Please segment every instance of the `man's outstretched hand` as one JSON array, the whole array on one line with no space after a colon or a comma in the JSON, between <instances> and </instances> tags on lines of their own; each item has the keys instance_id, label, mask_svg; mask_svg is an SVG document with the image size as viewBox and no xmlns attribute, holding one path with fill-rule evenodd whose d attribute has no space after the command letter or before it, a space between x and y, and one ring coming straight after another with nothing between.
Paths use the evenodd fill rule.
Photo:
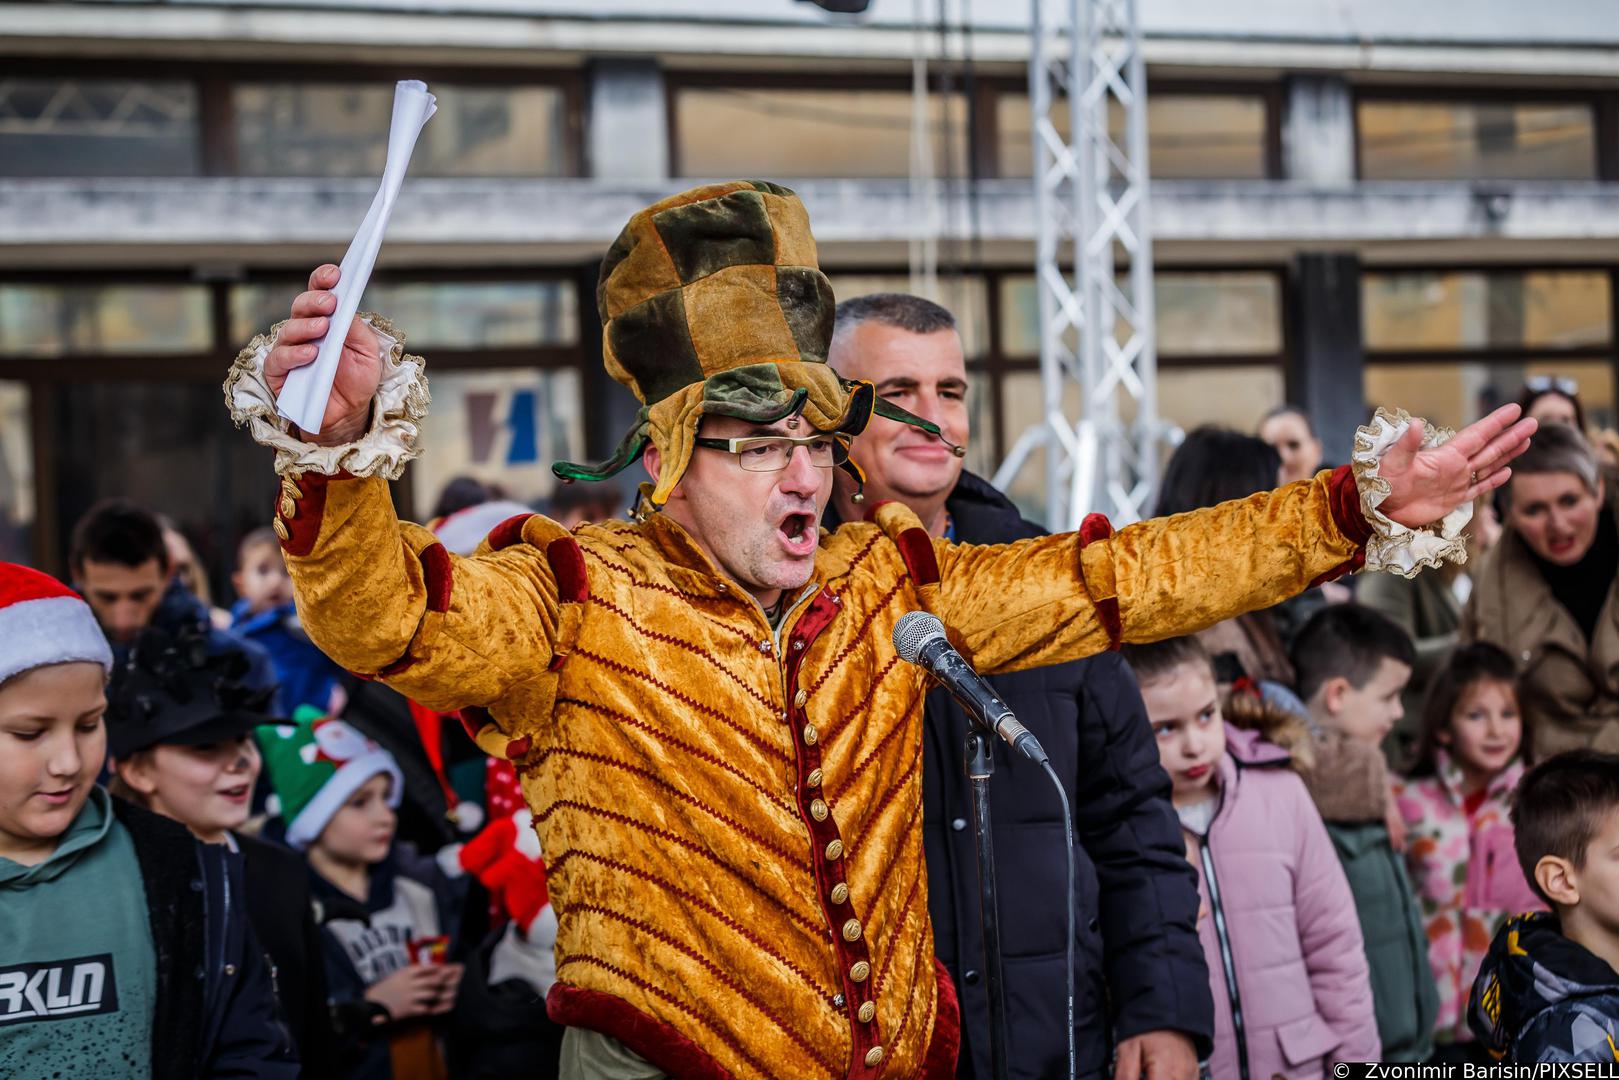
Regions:
<instances>
[{"instance_id":1,"label":"man's outstretched hand","mask_svg":"<svg viewBox=\"0 0 1619 1080\"><path fill-rule=\"evenodd\" d=\"M380 341L374 332L356 316L349 327L319 435L303 437L319 445L337 445L358 440L368 427L371 403L381 379ZM313 362L318 354L317 343L326 332L331 314L336 310L337 298L332 291L339 279L339 267L327 263L315 269L309 279L308 289L293 301L290 320L283 325L266 359L265 376L273 393L279 397L289 372Z\"/></svg>"},{"instance_id":2,"label":"man's outstretched hand","mask_svg":"<svg viewBox=\"0 0 1619 1080\"><path fill-rule=\"evenodd\" d=\"M1518 419L1520 408L1510 403L1464 429L1443 445L1422 450L1423 424L1415 419L1401 439L1387 450L1379 464L1379 475L1387 481L1391 491L1379 508L1389 519L1413 529L1432 524L1455 508L1506 483L1512 471L1506 465L1525 450L1537 425L1535 419Z\"/></svg>"}]
</instances>

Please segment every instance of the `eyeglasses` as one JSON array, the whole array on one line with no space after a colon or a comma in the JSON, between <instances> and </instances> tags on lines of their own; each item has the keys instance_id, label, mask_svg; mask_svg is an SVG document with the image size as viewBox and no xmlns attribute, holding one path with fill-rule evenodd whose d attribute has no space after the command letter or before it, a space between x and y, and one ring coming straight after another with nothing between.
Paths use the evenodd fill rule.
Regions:
<instances>
[{"instance_id":1,"label":"eyeglasses","mask_svg":"<svg viewBox=\"0 0 1619 1080\"><path fill-rule=\"evenodd\" d=\"M1572 398L1578 394L1577 382L1571 378L1554 376L1533 376L1525 379L1525 387L1530 391L1537 394L1554 391L1565 396Z\"/></svg>"},{"instance_id":2,"label":"eyeglasses","mask_svg":"<svg viewBox=\"0 0 1619 1080\"><path fill-rule=\"evenodd\" d=\"M786 470L796 449L802 446L807 450L811 464L818 468L828 469L842 464L849 459L849 446L845 439L828 433L800 438L781 436L764 436L728 439L696 438L694 444L701 447L725 451L735 455L743 470L753 472L773 472Z\"/></svg>"}]
</instances>

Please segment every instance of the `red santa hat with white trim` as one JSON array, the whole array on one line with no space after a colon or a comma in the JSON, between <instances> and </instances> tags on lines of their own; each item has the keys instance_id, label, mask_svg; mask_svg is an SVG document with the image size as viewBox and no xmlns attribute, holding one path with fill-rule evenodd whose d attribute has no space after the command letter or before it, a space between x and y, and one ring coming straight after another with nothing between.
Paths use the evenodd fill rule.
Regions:
<instances>
[{"instance_id":1,"label":"red santa hat with white trim","mask_svg":"<svg viewBox=\"0 0 1619 1080\"><path fill-rule=\"evenodd\" d=\"M110 647L88 604L77 594L47 574L19 565L0 561L0 683L38 667L79 661L99 663L109 674L114 663Z\"/></svg>"}]
</instances>

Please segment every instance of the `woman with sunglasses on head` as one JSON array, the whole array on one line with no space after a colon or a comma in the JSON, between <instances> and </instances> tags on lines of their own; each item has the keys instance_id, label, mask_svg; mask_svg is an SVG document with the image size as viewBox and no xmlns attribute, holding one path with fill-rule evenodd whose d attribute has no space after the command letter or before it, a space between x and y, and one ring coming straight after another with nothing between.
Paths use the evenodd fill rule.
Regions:
<instances>
[{"instance_id":1,"label":"woman with sunglasses on head","mask_svg":"<svg viewBox=\"0 0 1619 1080\"><path fill-rule=\"evenodd\" d=\"M1462 641L1484 640L1500 646L1520 665L1522 708L1533 724L1532 752L1537 759L1574 748L1619 749L1619 599L1614 595L1619 574L1619 519L1610 478L1603 475L1588 441L1570 425L1551 423L1537 432L1502 490L1506 507L1503 536L1476 571L1460 630Z\"/></svg>"},{"instance_id":2,"label":"woman with sunglasses on head","mask_svg":"<svg viewBox=\"0 0 1619 1080\"><path fill-rule=\"evenodd\" d=\"M1532 376L1527 378L1517 400L1524 416L1534 418L1543 426L1555 423L1570 425L1583 434L1588 432L1585 412L1579 398L1577 384L1573 379L1557 376Z\"/></svg>"}]
</instances>

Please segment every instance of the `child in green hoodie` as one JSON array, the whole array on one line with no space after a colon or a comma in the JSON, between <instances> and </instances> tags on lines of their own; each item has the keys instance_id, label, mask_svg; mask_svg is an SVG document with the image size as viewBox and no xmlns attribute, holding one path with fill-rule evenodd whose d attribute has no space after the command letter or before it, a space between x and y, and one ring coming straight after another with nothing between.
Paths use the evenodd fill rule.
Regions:
<instances>
[{"instance_id":1,"label":"child in green hoodie","mask_svg":"<svg viewBox=\"0 0 1619 1080\"><path fill-rule=\"evenodd\" d=\"M87 604L52 578L24 567L0 562L0 902L7 930L0 938L0 1077L111 1076L156 1080L230 1075L293 1079L298 1071L275 1013L269 974L240 907L241 878L222 847L200 845L179 825L110 799L95 783L106 755L104 686L113 658Z\"/></svg>"}]
</instances>

